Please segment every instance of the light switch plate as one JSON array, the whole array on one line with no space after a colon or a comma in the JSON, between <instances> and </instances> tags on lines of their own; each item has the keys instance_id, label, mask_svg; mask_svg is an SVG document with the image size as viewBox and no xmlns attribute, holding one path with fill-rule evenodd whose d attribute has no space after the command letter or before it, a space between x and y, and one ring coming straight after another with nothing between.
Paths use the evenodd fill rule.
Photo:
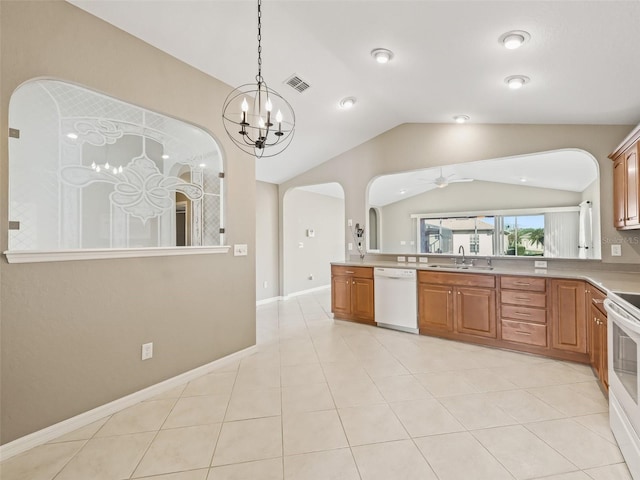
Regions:
<instances>
[{"instance_id":1,"label":"light switch plate","mask_svg":"<svg viewBox=\"0 0 640 480\"><path fill-rule=\"evenodd\" d=\"M142 345L141 354L141 360L145 360L149 359L153 357L153 344L151 341L150 343L146 343Z\"/></svg>"},{"instance_id":2,"label":"light switch plate","mask_svg":"<svg viewBox=\"0 0 640 480\"><path fill-rule=\"evenodd\" d=\"M416 263L416 257L408 257L407 259L408 263Z\"/></svg>"},{"instance_id":3,"label":"light switch plate","mask_svg":"<svg viewBox=\"0 0 640 480\"><path fill-rule=\"evenodd\" d=\"M622 255L621 250L621 244L612 244L611 247L611 256L620 256Z\"/></svg>"},{"instance_id":4,"label":"light switch plate","mask_svg":"<svg viewBox=\"0 0 640 480\"><path fill-rule=\"evenodd\" d=\"M428 263L428 257L420 257L419 260L420 263Z\"/></svg>"},{"instance_id":5,"label":"light switch plate","mask_svg":"<svg viewBox=\"0 0 640 480\"><path fill-rule=\"evenodd\" d=\"M536 260L534 263L534 267L537 268L547 268L547 261L540 261Z\"/></svg>"},{"instance_id":6,"label":"light switch plate","mask_svg":"<svg viewBox=\"0 0 640 480\"><path fill-rule=\"evenodd\" d=\"M248 253L248 248L246 244L234 244L234 256L246 256Z\"/></svg>"},{"instance_id":7,"label":"light switch plate","mask_svg":"<svg viewBox=\"0 0 640 480\"><path fill-rule=\"evenodd\" d=\"M405 256L398 256L397 258L397 262L402 263L404 263L406 260Z\"/></svg>"},{"instance_id":8,"label":"light switch plate","mask_svg":"<svg viewBox=\"0 0 640 480\"><path fill-rule=\"evenodd\" d=\"M348 250L351 251L353 250L353 243L348 243Z\"/></svg>"}]
</instances>

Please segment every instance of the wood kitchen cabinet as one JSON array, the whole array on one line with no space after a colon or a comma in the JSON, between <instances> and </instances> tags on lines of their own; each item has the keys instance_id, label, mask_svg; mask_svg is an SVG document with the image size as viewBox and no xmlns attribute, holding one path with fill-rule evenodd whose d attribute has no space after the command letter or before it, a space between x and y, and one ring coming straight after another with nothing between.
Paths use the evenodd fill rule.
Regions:
<instances>
[{"instance_id":1,"label":"wood kitchen cabinet","mask_svg":"<svg viewBox=\"0 0 640 480\"><path fill-rule=\"evenodd\" d=\"M638 126L609 157L613 160L613 203L614 215L613 222L615 227L620 230L633 229L640 229L640 126Z\"/></svg>"},{"instance_id":2,"label":"wood kitchen cabinet","mask_svg":"<svg viewBox=\"0 0 640 480\"><path fill-rule=\"evenodd\" d=\"M552 326L551 345L553 349L587 355L586 306L586 282L579 280L551 279L551 306Z\"/></svg>"},{"instance_id":3,"label":"wood kitchen cabinet","mask_svg":"<svg viewBox=\"0 0 640 480\"><path fill-rule=\"evenodd\" d=\"M454 332L453 294L453 290L450 286L424 283L419 283L418 290L419 328L420 333L450 332Z\"/></svg>"},{"instance_id":4,"label":"wood kitchen cabinet","mask_svg":"<svg viewBox=\"0 0 640 480\"><path fill-rule=\"evenodd\" d=\"M419 319L419 330L421 334L428 334L450 338L462 338L469 336L488 338L496 338L496 307L495 276L480 274L465 274L418 271Z\"/></svg>"},{"instance_id":5,"label":"wood kitchen cabinet","mask_svg":"<svg viewBox=\"0 0 640 480\"><path fill-rule=\"evenodd\" d=\"M500 304L501 336L502 340L526 346L547 347L548 343L547 308L546 279L541 277L509 276L500 276Z\"/></svg>"},{"instance_id":6,"label":"wood kitchen cabinet","mask_svg":"<svg viewBox=\"0 0 640 480\"><path fill-rule=\"evenodd\" d=\"M332 314L338 319L355 321L374 325L374 291L373 268L369 267L349 267L332 265L331 270L331 283L332 287L331 296Z\"/></svg>"},{"instance_id":7,"label":"wood kitchen cabinet","mask_svg":"<svg viewBox=\"0 0 640 480\"><path fill-rule=\"evenodd\" d=\"M587 289L587 302L589 306L587 313L587 329L589 360L594 372L600 381L605 391L608 390L608 365L607 318L606 310L604 308L603 303L606 296L603 292L593 286L589 285Z\"/></svg>"}]
</instances>

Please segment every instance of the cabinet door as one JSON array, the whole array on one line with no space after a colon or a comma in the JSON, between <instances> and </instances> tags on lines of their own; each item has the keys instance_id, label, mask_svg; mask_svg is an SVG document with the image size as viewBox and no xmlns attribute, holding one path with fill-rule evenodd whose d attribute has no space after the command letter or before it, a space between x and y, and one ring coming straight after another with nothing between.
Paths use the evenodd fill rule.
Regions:
<instances>
[{"instance_id":1,"label":"cabinet door","mask_svg":"<svg viewBox=\"0 0 640 480\"><path fill-rule=\"evenodd\" d=\"M496 338L496 301L495 290L491 289L479 289L475 288L457 287L455 294L455 315L457 332L461 333L481 336L485 337Z\"/></svg>"},{"instance_id":2,"label":"cabinet door","mask_svg":"<svg viewBox=\"0 0 640 480\"><path fill-rule=\"evenodd\" d=\"M639 225L639 185L640 176L638 170L639 165L638 156L638 143L630 149L632 150L625 153L626 181L626 211L625 226Z\"/></svg>"},{"instance_id":3,"label":"cabinet door","mask_svg":"<svg viewBox=\"0 0 640 480\"><path fill-rule=\"evenodd\" d=\"M351 311L352 315L356 316L360 319L373 321L374 317L374 283L372 279L367 279L354 277L352 282L351 299Z\"/></svg>"},{"instance_id":4,"label":"cabinet door","mask_svg":"<svg viewBox=\"0 0 640 480\"><path fill-rule=\"evenodd\" d=\"M551 283L552 293L552 347L556 349L587 354L586 315L585 281L552 279Z\"/></svg>"},{"instance_id":5,"label":"cabinet door","mask_svg":"<svg viewBox=\"0 0 640 480\"><path fill-rule=\"evenodd\" d=\"M420 331L443 332L453 332L453 292L452 287L439 285L424 284L420 283L418 295L419 301L419 327Z\"/></svg>"},{"instance_id":6,"label":"cabinet door","mask_svg":"<svg viewBox=\"0 0 640 480\"><path fill-rule=\"evenodd\" d=\"M613 192L614 200L614 227L619 228L624 227L626 216L625 206L626 202L626 191L625 187L626 181L626 166L625 168L624 154L614 161L614 170L613 174L614 178Z\"/></svg>"},{"instance_id":7,"label":"cabinet door","mask_svg":"<svg viewBox=\"0 0 640 480\"><path fill-rule=\"evenodd\" d=\"M332 306L332 312L336 315L350 315L351 311L351 302L352 280L350 276L344 275L336 275L332 277L332 294L331 298Z\"/></svg>"}]
</instances>

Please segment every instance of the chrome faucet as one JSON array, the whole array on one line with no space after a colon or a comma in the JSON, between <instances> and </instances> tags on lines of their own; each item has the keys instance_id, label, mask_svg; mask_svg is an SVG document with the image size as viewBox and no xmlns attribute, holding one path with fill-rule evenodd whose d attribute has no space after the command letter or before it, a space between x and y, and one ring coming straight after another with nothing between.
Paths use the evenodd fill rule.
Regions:
<instances>
[{"instance_id":1,"label":"chrome faucet","mask_svg":"<svg viewBox=\"0 0 640 480\"><path fill-rule=\"evenodd\" d=\"M464 265L466 263L465 256L464 246L462 245L460 245L458 251L458 255L462 250L462 264Z\"/></svg>"}]
</instances>

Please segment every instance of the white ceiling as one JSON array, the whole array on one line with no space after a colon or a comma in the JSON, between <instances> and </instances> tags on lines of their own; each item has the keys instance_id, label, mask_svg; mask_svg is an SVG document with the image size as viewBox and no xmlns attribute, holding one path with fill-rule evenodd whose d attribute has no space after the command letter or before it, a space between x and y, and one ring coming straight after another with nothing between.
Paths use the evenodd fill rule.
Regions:
<instances>
[{"instance_id":1,"label":"white ceiling","mask_svg":"<svg viewBox=\"0 0 640 480\"><path fill-rule=\"evenodd\" d=\"M637 59L640 42L640 2L636 0L618 1L465 1L263 0L263 75L269 84L289 100L296 112L296 135L290 147L279 156L255 161L257 179L279 184L399 124L411 122L450 123L454 115L467 114L474 123L609 124L635 125L640 122L640 63ZM256 2L243 0L68 0L78 6L232 86L252 82L257 72ZM499 36L509 30L526 30L532 39L519 50L507 50L498 43ZM504 77L516 74L527 75L532 81L519 91L511 91L504 85ZM282 83L295 72L312 86L301 95ZM391 49L396 55L388 65L374 63L369 51L379 47ZM350 111L339 110L338 101L347 96L357 97L357 105ZM213 115L221 114L222 105L211 105Z\"/></svg>"}]
</instances>

